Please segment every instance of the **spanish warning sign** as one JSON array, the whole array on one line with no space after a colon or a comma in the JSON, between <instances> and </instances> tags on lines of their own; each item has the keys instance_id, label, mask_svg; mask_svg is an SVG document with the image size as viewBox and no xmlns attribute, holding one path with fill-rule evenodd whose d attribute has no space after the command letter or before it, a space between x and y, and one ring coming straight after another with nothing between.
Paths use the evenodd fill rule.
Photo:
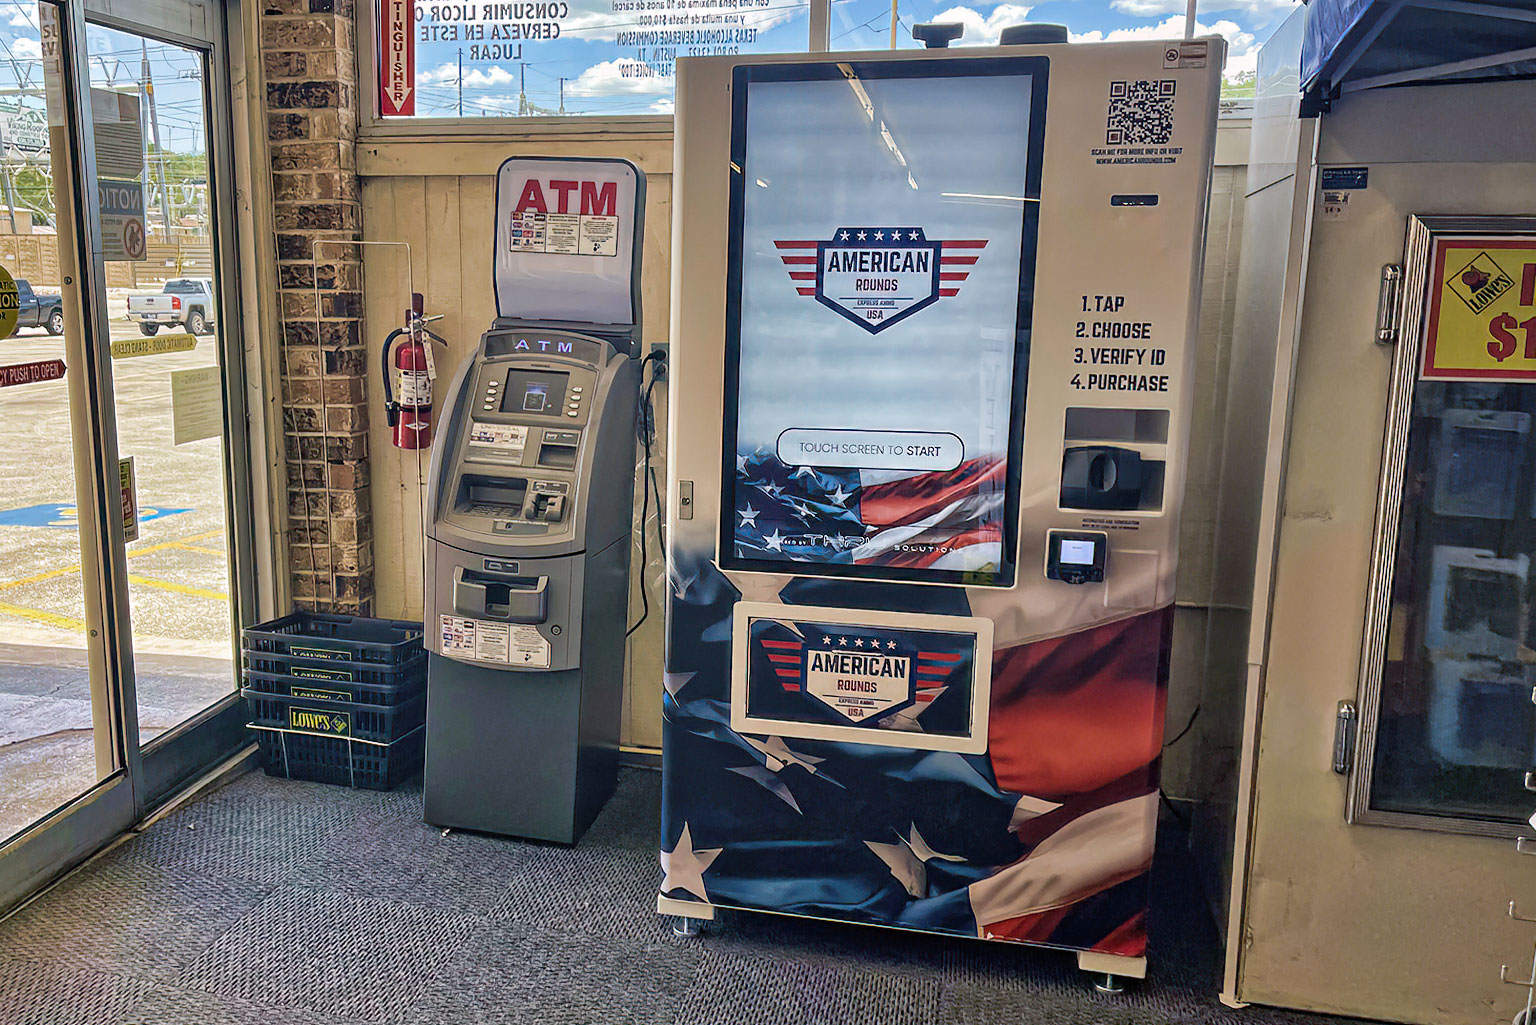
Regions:
<instances>
[{"instance_id":1,"label":"spanish warning sign","mask_svg":"<svg viewBox=\"0 0 1536 1025\"><path fill-rule=\"evenodd\" d=\"M1431 259L1430 296L1420 377L1427 380L1458 380L1489 381L1536 380L1536 236L1499 236L1487 238L1456 238L1437 241Z\"/></svg>"}]
</instances>

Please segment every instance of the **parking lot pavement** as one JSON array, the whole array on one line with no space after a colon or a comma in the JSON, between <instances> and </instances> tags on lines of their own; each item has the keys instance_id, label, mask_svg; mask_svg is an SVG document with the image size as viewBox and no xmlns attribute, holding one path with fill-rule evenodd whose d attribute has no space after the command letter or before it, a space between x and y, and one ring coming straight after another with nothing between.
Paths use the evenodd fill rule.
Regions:
<instances>
[{"instance_id":1,"label":"parking lot pavement","mask_svg":"<svg viewBox=\"0 0 1536 1025\"><path fill-rule=\"evenodd\" d=\"M85 665L84 591L75 505L75 470L66 381L0 387L0 423L6 427L0 450L0 838L10 834L9 824L29 822L94 782L88 676ZM174 445L170 381L171 371L217 365L216 336L207 335L191 351L119 358L112 365L120 455L133 458L140 515L139 538L127 546L131 618L141 731L146 741L234 690L222 448L219 437ZM0 366L65 357L64 339L30 329L0 342ZM125 296L110 301L112 340L142 339L136 325L123 319Z\"/></svg>"}]
</instances>

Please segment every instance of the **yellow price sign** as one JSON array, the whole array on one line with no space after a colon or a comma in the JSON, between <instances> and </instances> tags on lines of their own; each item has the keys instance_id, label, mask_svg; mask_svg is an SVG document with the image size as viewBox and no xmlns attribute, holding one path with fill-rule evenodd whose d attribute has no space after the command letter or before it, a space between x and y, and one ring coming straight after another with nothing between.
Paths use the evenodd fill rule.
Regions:
<instances>
[{"instance_id":1,"label":"yellow price sign","mask_svg":"<svg viewBox=\"0 0 1536 1025\"><path fill-rule=\"evenodd\" d=\"M7 270L0 266L0 338L9 337L16 328L19 312L18 290L15 281Z\"/></svg>"},{"instance_id":2,"label":"yellow price sign","mask_svg":"<svg viewBox=\"0 0 1536 1025\"><path fill-rule=\"evenodd\" d=\"M1536 238L1501 236L1486 238L1460 238L1437 240L1431 261L1430 300L1420 377L1427 380L1536 381Z\"/></svg>"}]
</instances>

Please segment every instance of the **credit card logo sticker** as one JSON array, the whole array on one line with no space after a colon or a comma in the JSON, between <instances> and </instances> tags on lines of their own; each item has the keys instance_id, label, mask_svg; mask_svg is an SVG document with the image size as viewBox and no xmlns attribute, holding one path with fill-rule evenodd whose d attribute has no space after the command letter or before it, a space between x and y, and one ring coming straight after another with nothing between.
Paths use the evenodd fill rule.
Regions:
<instances>
[{"instance_id":1,"label":"credit card logo sticker","mask_svg":"<svg viewBox=\"0 0 1536 1025\"><path fill-rule=\"evenodd\" d=\"M869 332L875 334L944 298L955 296L987 244L987 240L929 241L921 227L839 227L828 240L786 240L773 243L799 295L810 297Z\"/></svg>"}]
</instances>

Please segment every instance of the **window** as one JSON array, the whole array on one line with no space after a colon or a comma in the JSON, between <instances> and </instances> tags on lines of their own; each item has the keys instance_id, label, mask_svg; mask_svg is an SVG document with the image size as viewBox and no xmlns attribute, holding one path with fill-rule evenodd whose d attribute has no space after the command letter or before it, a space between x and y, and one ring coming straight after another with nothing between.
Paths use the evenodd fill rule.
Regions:
<instances>
[{"instance_id":1,"label":"window","mask_svg":"<svg viewBox=\"0 0 1536 1025\"><path fill-rule=\"evenodd\" d=\"M420 117L441 118L670 115L673 110L676 57L807 50L811 0L526 0L440 3L405 0L375 0L377 111L382 118Z\"/></svg>"}]
</instances>

